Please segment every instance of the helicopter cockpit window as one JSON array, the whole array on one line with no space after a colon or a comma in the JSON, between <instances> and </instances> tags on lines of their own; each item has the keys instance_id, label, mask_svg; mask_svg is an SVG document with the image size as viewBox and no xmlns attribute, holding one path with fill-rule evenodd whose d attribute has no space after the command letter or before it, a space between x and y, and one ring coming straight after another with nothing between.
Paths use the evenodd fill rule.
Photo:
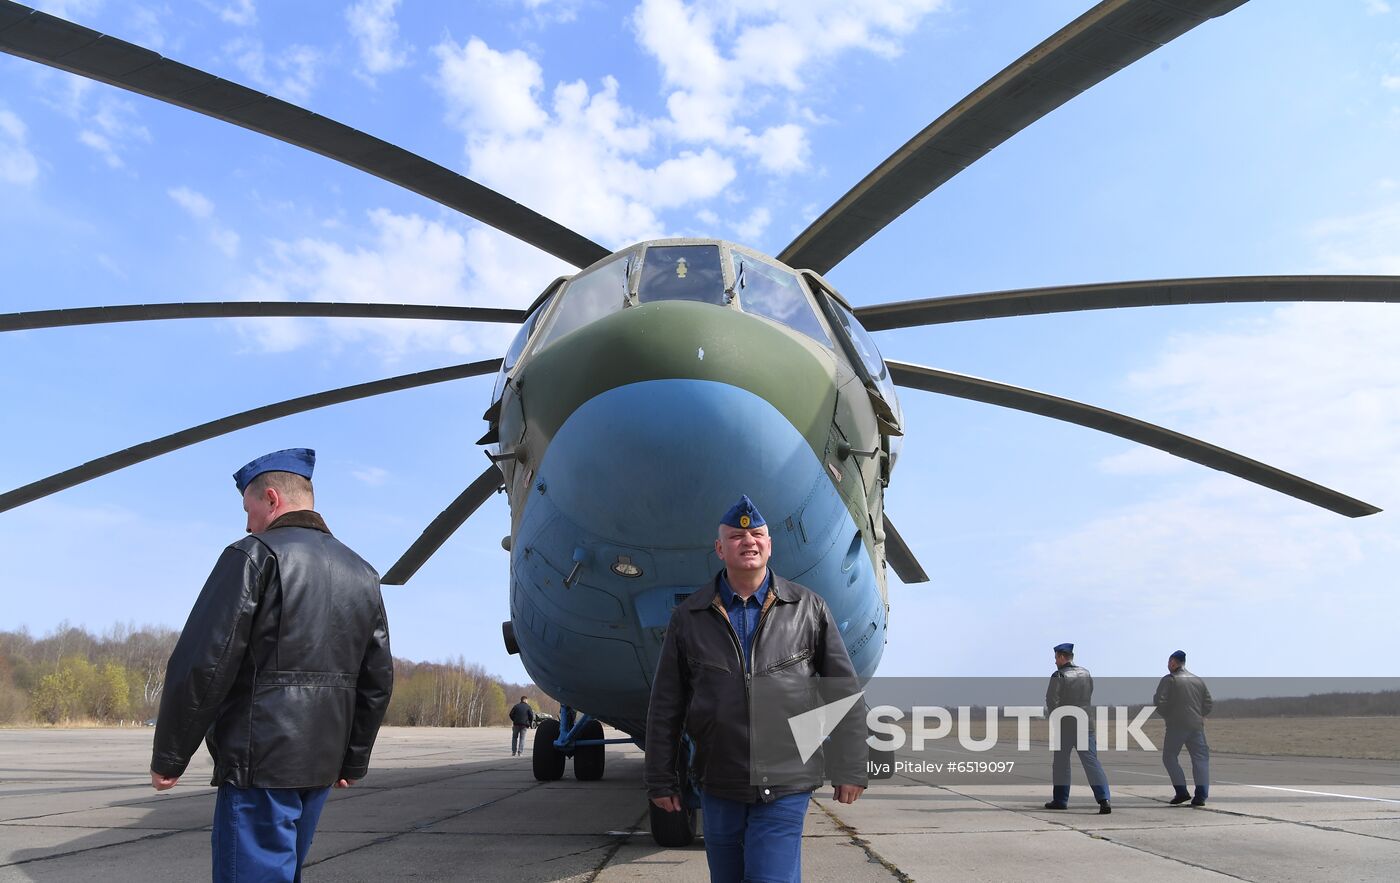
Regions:
<instances>
[{"instance_id":1,"label":"helicopter cockpit window","mask_svg":"<svg viewBox=\"0 0 1400 883\"><path fill-rule=\"evenodd\" d=\"M870 378L874 383L881 397L890 408L897 426L902 426L902 418L894 383L888 372L883 359L874 340L848 309L834 299L829 299L831 305Z\"/></svg>"},{"instance_id":2,"label":"helicopter cockpit window","mask_svg":"<svg viewBox=\"0 0 1400 883\"><path fill-rule=\"evenodd\" d=\"M685 245L681 246L655 246L647 249L644 256L638 293L638 303L671 300L694 301L722 305L727 302L719 247L712 245Z\"/></svg>"},{"instance_id":3,"label":"helicopter cockpit window","mask_svg":"<svg viewBox=\"0 0 1400 883\"><path fill-rule=\"evenodd\" d=\"M493 402L499 399L503 391L506 378L520 357L540 317L545 314L549 306L553 301L553 296L548 298L527 317L510 344L503 357L501 369L498 373L492 395Z\"/></svg>"},{"instance_id":4,"label":"helicopter cockpit window","mask_svg":"<svg viewBox=\"0 0 1400 883\"><path fill-rule=\"evenodd\" d=\"M559 302L540 346L546 346L564 336L604 316L621 311L626 304L628 271L630 263L629 257L620 257L604 265L572 279L554 299Z\"/></svg>"},{"instance_id":5,"label":"helicopter cockpit window","mask_svg":"<svg viewBox=\"0 0 1400 883\"><path fill-rule=\"evenodd\" d=\"M818 319L813 307L795 275L775 267L735 252L734 256L740 305L747 312L771 319L794 329L830 347L831 339Z\"/></svg>"}]
</instances>

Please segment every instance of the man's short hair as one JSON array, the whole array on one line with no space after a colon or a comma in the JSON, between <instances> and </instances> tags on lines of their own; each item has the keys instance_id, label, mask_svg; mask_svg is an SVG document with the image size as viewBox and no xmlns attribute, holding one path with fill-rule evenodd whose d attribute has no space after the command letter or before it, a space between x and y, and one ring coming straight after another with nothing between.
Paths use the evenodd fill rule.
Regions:
<instances>
[{"instance_id":1,"label":"man's short hair","mask_svg":"<svg viewBox=\"0 0 1400 883\"><path fill-rule=\"evenodd\" d=\"M248 489L256 495L269 487L276 489L284 498L297 503L311 504L314 500L314 492L312 482L303 476L284 471L268 471L256 476L249 484Z\"/></svg>"}]
</instances>

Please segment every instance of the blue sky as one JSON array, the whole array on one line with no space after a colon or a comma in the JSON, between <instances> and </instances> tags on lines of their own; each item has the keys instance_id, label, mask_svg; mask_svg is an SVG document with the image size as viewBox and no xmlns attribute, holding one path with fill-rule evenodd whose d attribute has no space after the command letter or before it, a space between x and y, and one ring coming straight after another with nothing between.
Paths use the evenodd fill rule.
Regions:
<instances>
[{"instance_id":1,"label":"blue sky","mask_svg":"<svg viewBox=\"0 0 1400 883\"><path fill-rule=\"evenodd\" d=\"M1244 453L1379 505L1387 512L1353 521L1108 436L1018 413L906 391L907 439L887 507L933 578L929 585L891 585L892 622L882 675L1013 675L1045 671L1051 644L1072 640L1096 674L1151 674L1180 646L1202 674L1392 675L1400 551L1392 511L1400 503L1400 305L1259 305L1164 308L988 321L879 334L885 356L1015 383L1135 415ZM595 3L545 0L445 3L276 4L251 0L160 4L67 0L38 6L294 102L427 156L614 247L659 235L718 235L774 253L876 164L963 95L1087 8L1088 2L1001 3L934 0ZM828 276L853 303L1093 281L1277 273L1400 273L1400 9L1380 0L1258 0L1183 37L1036 123L938 190ZM323 158L188 112L3 55L0 73L0 311L182 300L315 299L525 306L565 266L437 205ZM263 451L306 444L319 450L318 503L335 532L383 570L482 467L478 438L490 377L327 408L201 444L0 515L4 627L46 631L63 619L99 630L118 620L179 626L217 553L243 526L229 474ZM6 489L184 426L300 394L500 354L511 328L349 320L198 320L7 333L0 340L0 481ZM498 637L507 608L506 508L496 497L404 588L385 587L396 653L419 660L464 655L511 679L526 677Z\"/></svg>"}]
</instances>

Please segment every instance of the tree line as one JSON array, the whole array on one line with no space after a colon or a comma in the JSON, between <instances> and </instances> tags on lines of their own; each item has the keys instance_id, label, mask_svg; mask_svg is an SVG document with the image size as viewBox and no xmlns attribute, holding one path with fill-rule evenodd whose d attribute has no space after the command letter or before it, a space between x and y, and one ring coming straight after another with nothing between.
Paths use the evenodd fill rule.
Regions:
<instances>
[{"instance_id":1,"label":"tree line","mask_svg":"<svg viewBox=\"0 0 1400 883\"><path fill-rule=\"evenodd\" d=\"M152 720L158 711L167 662L180 633L162 626L119 624L98 635L65 622L43 637L35 638L26 630L0 631L0 725L119 724ZM535 686L507 683L461 657L438 663L394 659L395 688L385 721L386 725L463 727L507 725L509 708L524 695L536 711L553 711L558 705Z\"/></svg>"}]
</instances>

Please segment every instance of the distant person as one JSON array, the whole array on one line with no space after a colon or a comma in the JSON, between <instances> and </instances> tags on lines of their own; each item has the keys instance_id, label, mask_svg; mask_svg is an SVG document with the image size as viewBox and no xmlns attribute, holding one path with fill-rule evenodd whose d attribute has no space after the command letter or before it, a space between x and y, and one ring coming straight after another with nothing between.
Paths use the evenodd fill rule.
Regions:
<instances>
[{"instance_id":1,"label":"distant person","mask_svg":"<svg viewBox=\"0 0 1400 883\"><path fill-rule=\"evenodd\" d=\"M533 724L535 720L535 714L532 707L527 703L527 697L522 695L519 702L511 708L509 715L512 725L511 752L513 757L523 754L525 742L525 733Z\"/></svg>"},{"instance_id":2,"label":"distant person","mask_svg":"<svg viewBox=\"0 0 1400 883\"><path fill-rule=\"evenodd\" d=\"M150 781L158 792L174 787L203 738L214 760L213 785L219 786L212 831L214 881L297 881L330 787L347 788L366 775L373 743L390 699L392 672L388 630L376 570L333 537L313 505L314 450L288 449L259 457L233 475L247 514L248 537L226 547L202 589L169 660L154 739Z\"/></svg>"},{"instance_id":3,"label":"distant person","mask_svg":"<svg viewBox=\"0 0 1400 883\"><path fill-rule=\"evenodd\" d=\"M1175 789L1175 795L1169 802L1174 806L1190 800L1192 806L1205 806L1209 792L1209 749L1204 732L1204 722L1214 706L1206 682L1185 668L1186 653L1178 649L1170 655L1167 662L1169 673L1161 678L1152 701L1166 723L1162 757L1164 766ZM1183 745L1188 749L1195 788L1194 798L1188 791L1184 772L1179 762L1179 755Z\"/></svg>"},{"instance_id":4,"label":"distant person","mask_svg":"<svg viewBox=\"0 0 1400 883\"><path fill-rule=\"evenodd\" d=\"M1045 703L1047 715L1060 707L1076 707L1084 710L1087 721L1087 727L1080 727L1074 716L1067 714L1058 721L1058 747L1054 753L1052 773L1052 800L1043 805L1046 810L1067 810L1071 783L1071 752L1077 752L1101 814L1111 814L1110 793L1106 775L1097 756L1094 723L1095 716L1091 704L1093 681L1089 671L1074 663L1074 644L1062 643L1053 648L1057 669L1050 677Z\"/></svg>"},{"instance_id":5,"label":"distant person","mask_svg":"<svg viewBox=\"0 0 1400 883\"><path fill-rule=\"evenodd\" d=\"M750 743L753 731L747 701L750 676L796 660L814 676L855 679L855 672L831 613L820 596L769 571L771 542L765 520L746 495L721 518L715 550L724 566L710 582L696 590L674 610L666 632L651 693L646 739L645 781L651 801L664 811L681 812L679 752L683 729L694 741L693 765L700 779L706 854L712 881L800 881L802 831L811 795L823 782L820 768L802 767L812 780L761 788L750 781ZM858 736L859 762L841 764L831 773L838 803L855 803L867 782L864 721Z\"/></svg>"}]
</instances>

